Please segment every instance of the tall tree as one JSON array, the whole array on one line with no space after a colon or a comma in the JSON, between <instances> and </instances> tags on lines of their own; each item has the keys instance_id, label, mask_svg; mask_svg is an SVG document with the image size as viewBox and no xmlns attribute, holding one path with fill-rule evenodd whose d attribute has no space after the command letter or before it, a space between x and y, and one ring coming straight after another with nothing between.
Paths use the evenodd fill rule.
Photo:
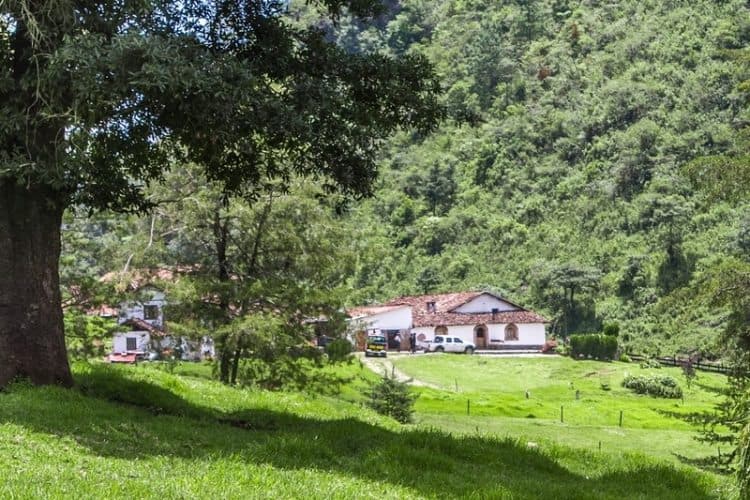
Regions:
<instances>
[{"instance_id":1,"label":"tall tree","mask_svg":"<svg viewBox=\"0 0 750 500\"><path fill-rule=\"evenodd\" d=\"M435 103L438 87L429 65L419 56L409 54L398 59L373 54L348 54L329 43L321 30L291 26L282 16L287 3L279 0L217 0L96 2L83 0L6 0L0 4L0 387L16 376L28 376L34 383L71 385L72 380L65 352L58 272L62 210L74 203L97 209L136 210L148 207L142 188L162 177L167 157L182 157L201 165L209 179L221 182L224 192L256 197L268 178L290 179L295 173L319 178L327 188L351 195L368 195L376 173L374 157L378 144L398 126L429 129L440 115ZM377 0L318 0L333 19L344 9L366 19L379 12Z\"/></svg>"}]
</instances>

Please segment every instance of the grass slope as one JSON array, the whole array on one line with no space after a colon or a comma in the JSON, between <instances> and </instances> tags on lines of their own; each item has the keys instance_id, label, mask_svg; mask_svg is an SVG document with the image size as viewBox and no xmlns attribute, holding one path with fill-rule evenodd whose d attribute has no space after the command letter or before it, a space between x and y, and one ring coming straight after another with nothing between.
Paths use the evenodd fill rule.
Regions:
<instances>
[{"instance_id":1,"label":"grass slope","mask_svg":"<svg viewBox=\"0 0 750 500\"><path fill-rule=\"evenodd\" d=\"M118 497L341 498L414 498L418 497L533 498L668 498L703 498L720 496L722 483L713 476L634 455L600 454L557 446L529 447L522 441L398 427L395 423L344 399L295 393L276 393L232 389L201 378L176 375L145 367L76 366L77 390L32 387L18 383L0 394L0 461L3 465L0 498ZM357 365L345 368L357 376Z\"/></svg>"},{"instance_id":2,"label":"grass slope","mask_svg":"<svg viewBox=\"0 0 750 500\"><path fill-rule=\"evenodd\" d=\"M711 411L721 399L719 392L726 379L718 374L700 373L692 388L688 388L678 368L642 369L637 364L578 361L563 357L527 358L504 358L431 355L392 358L398 369L408 375L443 388L445 390L422 389L416 405L419 423L440 428L485 434L523 436L533 440L548 440L567 445L596 450L601 446L603 450L639 452L673 461L696 461L717 451L695 439L698 427L694 420L700 413ZM620 385L627 373L672 375L684 390L684 400L667 400L638 395ZM620 411L623 411L623 427L619 426ZM564 424L560 422L561 405L563 409ZM471 416L466 416L468 399Z\"/></svg>"}]
</instances>

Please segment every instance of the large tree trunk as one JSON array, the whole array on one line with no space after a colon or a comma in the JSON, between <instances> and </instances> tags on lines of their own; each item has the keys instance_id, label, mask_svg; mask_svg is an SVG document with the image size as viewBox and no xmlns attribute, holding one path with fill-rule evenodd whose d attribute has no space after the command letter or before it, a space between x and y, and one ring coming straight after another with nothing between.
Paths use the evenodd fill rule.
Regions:
<instances>
[{"instance_id":1,"label":"large tree trunk","mask_svg":"<svg viewBox=\"0 0 750 500\"><path fill-rule=\"evenodd\" d=\"M0 180L0 388L16 377L25 377L35 384L55 384L70 386L73 382L67 358L64 335L58 272L60 249L60 228L64 205L62 196L50 188L18 185L14 180Z\"/></svg>"}]
</instances>

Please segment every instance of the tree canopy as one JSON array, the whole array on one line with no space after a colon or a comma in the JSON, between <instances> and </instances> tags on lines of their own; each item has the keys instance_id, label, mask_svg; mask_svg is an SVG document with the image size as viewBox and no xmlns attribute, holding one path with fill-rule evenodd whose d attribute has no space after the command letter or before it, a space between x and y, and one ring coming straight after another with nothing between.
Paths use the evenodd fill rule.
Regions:
<instances>
[{"instance_id":1,"label":"tree canopy","mask_svg":"<svg viewBox=\"0 0 750 500\"><path fill-rule=\"evenodd\" d=\"M330 42L322 29L289 22L284 1L164 1L96 2L69 0L10 0L0 3L0 219L0 241L5 251L0 263L0 386L16 375L26 375L38 383L71 382L64 351L57 272L60 221L64 208L76 203L94 209L137 210L149 207L143 188L162 179L170 161L190 161L202 167L208 180L221 183L224 194L256 198L271 180L284 183L299 175L317 178L326 188L354 196L370 195L376 174L375 154L382 141L398 127L429 131L441 114L436 101L439 86L424 56L409 54L397 57L378 53L350 53ZM317 2L334 20L343 10L363 20L380 12L379 2L327 0Z\"/></svg>"}]
</instances>

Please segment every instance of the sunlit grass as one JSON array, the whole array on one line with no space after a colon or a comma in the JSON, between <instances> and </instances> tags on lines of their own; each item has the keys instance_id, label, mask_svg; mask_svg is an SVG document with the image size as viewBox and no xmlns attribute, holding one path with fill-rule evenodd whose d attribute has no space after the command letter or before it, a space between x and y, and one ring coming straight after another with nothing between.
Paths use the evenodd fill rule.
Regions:
<instances>
[{"instance_id":1,"label":"sunlit grass","mask_svg":"<svg viewBox=\"0 0 750 500\"><path fill-rule=\"evenodd\" d=\"M548 441L598 451L601 443L602 450L640 452L676 462L682 458L696 459L717 453L716 449L696 440L700 426L689 417L711 411L721 399L719 390L725 382L724 376L702 372L688 389L679 368L643 369L635 363L605 363L593 361L578 361L556 356L538 358L510 358L444 355L392 357L399 370L415 378L440 386L443 390L421 388L417 406L417 422L443 429ZM627 373L659 373L672 375L684 389L684 400L668 400L635 394L619 385Z\"/></svg>"},{"instance_id":2,"label":"sunlit grass","mask_svg":"<svg viewBox=\"0 0 750 500\"><path fill-rule=\"evenodd\" d=\"M75 366L78 389L35 388L19 383L0 395L0 461L4 466L0 487L1 498L219 498L434 498L457 497L492 498L622 498L623 492L630 498L715 498L726 494L726 481L693 469L671 465L644 456L575 449L545 442L533 446L524 439L500 438L475 432L458 420L453 433L400 425L369 410L355 396L357 383L363 386L374 377L356 363L332 369L353 379L339 398L301 393L235 389L195 376L181 376L150 367Z\"/></svg>"}]
</instances>

